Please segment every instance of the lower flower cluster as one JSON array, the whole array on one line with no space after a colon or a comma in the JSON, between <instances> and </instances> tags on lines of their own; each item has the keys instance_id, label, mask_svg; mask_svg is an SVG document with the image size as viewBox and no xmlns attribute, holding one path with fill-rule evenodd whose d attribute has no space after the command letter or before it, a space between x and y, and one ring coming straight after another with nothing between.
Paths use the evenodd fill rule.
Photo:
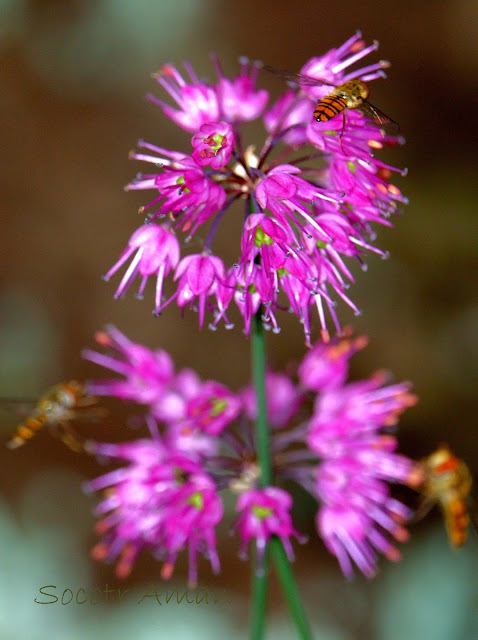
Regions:
<instances>
[{"instance_id":1,"label":"lower flower cluster","mask_svg":"<svg viewBox=\"0 0 478 640\"><path fill-rule=\"evenodd\" d=\"M148 548L162 564L162 577L170 578L179 552L188 550L190 584L197 584L198 554L205 555L216 573L220 568L215 529L225 516L221 492L227 489L237 496L236 509L238 517L232 528L240 540L240 556L245 556L251 540L257 546L259 560L271 536L280 537L289 558L293 559L292 537L305 541L292 522L293 496L279 486L263 486L254 444L253 425L257 411L255 392L251 385L235 393L216 381L203 381L189 368L176 372L171 357L163 350L154 351L131 341L113 326L97 334L97 341L107 352L85 351L83 356L121 375L117 378L89 383L89 394L110 395L139 404L151 436L121 444L88 442L87 451L108 458L123 461L124 465L87 483L87 491L103 491L103 498L96 508L100 541L93 549L94 558L115 562L118 577L128 576L140 551ZM295 382L287 374L269 371L266 376L267 410L270 429L274 480L278 484L286 478L295 480L318 500L317 531L348 577L352 574L352 560L367 577L375 574L379 552L395 561L401 556L395 543L407 540L408 508L390 496L390 483L409 483L414 462L396 453L397 441L391 431L402 411L416 402L408 383L388 385L382 373L360 382L347 383L350 357L367 343L363 338L347 335L315 344L301 362Z\"/></svg>"}]
</instances>

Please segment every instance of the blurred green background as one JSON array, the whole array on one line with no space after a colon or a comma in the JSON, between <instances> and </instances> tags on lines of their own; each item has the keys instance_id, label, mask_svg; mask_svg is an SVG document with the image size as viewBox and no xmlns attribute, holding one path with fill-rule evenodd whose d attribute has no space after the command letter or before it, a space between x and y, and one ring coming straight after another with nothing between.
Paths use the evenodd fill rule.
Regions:
<instances>
[{"instance_id":1,"label":"blurred green background","mask_svg":"<svg viewBox=\"0 0 478 640\"><path fill-rule=\"evenodd\" d=\"M142 219L136 212L149 194L124 193L122 188L140 168L126 157L139 137L168 148L188 149L189 135L179 130L142 96L161 92L150 76L163 62L190 60L200 76L214 77L207 54L217 52L227 72L234 73L239 54L298 71L305 60L340 44L360 27L367 41L380 40L380 57L392 60L388 81L373 83L372 101L399 123L408 144L383 156L394 165L409 167L409 177L396 181L412 202L393 230L379 229L378 245L391 251L390 261L370 257L368 273L359 273L351 296L365 312L357 320L342 307L342 321L369 335L372 343L354 362L354 375L363 377L378 368L390 368L397 380L412 379L421 402L402 419L401 451L418 458L445 440L478 474L476 426L477 332L476 135L477 25L475 1L401 2L261 2L118 0L0 0L2 215L0 219L2 241L0 283L0 396L35 397L60 379L99 377L99 369L80 358L81 348L93 345L93 332L111 321L134 340L170 351L179 367L194 366L203 378L215 377L234 389L248 382L248 350L241 330L198 333L196 315L169 308L159 320L151 317L152 294L139 303L132 294L118 302L112 298L117 279L106 285L99 277L111 266ZM87 552L94 542L92 500L80 491L81 482L102 472L94 461L76 455L42 433L18 452L1 449L0 554L0 635L1 639L94 638L244 638L248 620L249 566L236 558L236 542L224 534L219 545L224 572L214 580L205 562L200 567L200 586L227 590L230 603L214 605L135 604L152 584L162 588L157 564L144 555L124 586L118 584L110 567L94 565ZM313 533L313 505L304 499L296 514L297 527L312 534L309 544L297 550L296 571L318 640L470 640L478 638L478 537L474 534L460 553L450 552L438 512L416 527L399 566L386 565L375 581L346 583L333 559ZM130 588L123 601L95 605L36 605L41 585L56 585L59 598L64 590L106 588ZM285 316L281 335L268 337L271 364L277 368L303 356L303 333L295 318ZM114 403L106 424L85 426L89 435L103 441L132 438L123 409ZM270 638L294 638L281 594L273 578L270 601ZM186 565L180 561L170 589L184 590ZM15 425L15 418L1 413L0 426L4 442ZM276 98L282 87L271 77L262 80ZM235 256L235 241L225 239L225 251Z\"/></svg>"}]
</instances>

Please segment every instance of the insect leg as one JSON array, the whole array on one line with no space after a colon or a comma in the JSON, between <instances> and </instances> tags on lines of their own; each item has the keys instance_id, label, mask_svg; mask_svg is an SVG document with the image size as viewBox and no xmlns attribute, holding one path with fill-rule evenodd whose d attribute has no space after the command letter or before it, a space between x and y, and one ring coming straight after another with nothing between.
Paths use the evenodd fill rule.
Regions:
<instances>
[{"instance_id":1,"label":"insect leg","mask_svg":"<svg viewBox=\"0 0 478 640\"><path fill-rule=\"evenodd\" d=\"M344 154L348 156L349 154L344 151L342 140L345 128L345 119L346 117L345 110L346 109L342 110L343 119L343 123L341 132L340 137L340 143L341 149Z\"/></svg>"},{"instance_id":2,"label":"insect leg","mask_svg":"<svg viewBox=\"0 0 478 640\"><path fill-rule=\"evenodd\" d=\"M67 447L76 452L79 453L84 451L83 444L79 436L76 432L67 421L61 421L56 424L54 432L57 436Z\"/></svg>"},{"instance_id":3,"label":"insect leg","mask_svg":"<svg viewBox=\"0 0 478 640\"><path fill-rule=\"evenodd\" d=\"M422 497L421 501L419 505L411 519L411 523L415 523L423 519L431 510L437 503L436 499L429 497Z\"/></svg>"}]
</instances>

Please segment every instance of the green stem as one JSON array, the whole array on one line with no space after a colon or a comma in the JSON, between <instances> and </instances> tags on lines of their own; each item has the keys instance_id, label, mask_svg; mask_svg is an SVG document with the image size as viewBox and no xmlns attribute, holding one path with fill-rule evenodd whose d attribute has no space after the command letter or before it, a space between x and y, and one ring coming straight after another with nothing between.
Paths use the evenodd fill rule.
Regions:
<instances>
[{"instance_id":1,"label":"green stem","mask_svg":"<svg viewBox=\"0 0 478 640\"><path fill-rule=\"evenodd\" d=\"M271 547L276 567L284 594L288 603L291 617L294 622L301 640L312 640L312 633L300 597L290 564L280 539L274 536L265 551L263 565L258 573L257 558L254 564L251 636L252 640L262 640L265 628L268 558L269 546ZM270 452L270 434L267 416L265 382L266 366L265 343L264 329L261 318L261 310L259 310L253 321L251 341L252 376L257 400L257 414L255 439L259 464L261 469L260 485L264 487L272 484L272 466Z\"/></svg>"},{"instance_id":2,"label":"green stem","mask_svg":"<svg viewBox=\"0 0 478 640\"><path fill-rule=\"evenodd\" d=\"M270 449L269 428L267 418L265 384L266 361L265 350L265 340L260 309L253 319L251 342L252 375L257 401L257 415L255 439L261 473L259 481L261 486L266 486L272 484L272 467L270 457ZM268 578L268 560L269 550L266 546L262 565L258 566L258 555L256 551L253 568L251 640L262 640L265 630Z\"/></svg>"},{"instance_id":3,"label":"green stem","mask_svg":"<svg viewBox=\"0 0 478 640\"><path fill-rule=\"evenodd\" d=\"M267 417L265 380L266 368L265 339L261 316L261 308L254 317L253 323L251 340L252 346L252 376L257 399L256 444L258 459L261 471L260 481L260 485L264 487L272 484L272 466L270 456L270 440L269 427Z\"/></svg>"},{"instance_id":4,"label":"green stem","mask_svg":"<svg viewBox=\"0 0 478 640\"><path fill-rule=\"evenodd\" d=\"M251 631L251 640L262 640L264 637L266 622L267 592L268 580L269 550L267 547L265 550L260 573L258 573L258 565L257 552L256 550L253 566L252 595L252 608Z\"/></svg>"},{"instance_id":5,"label":"green stem","mask_svg":"<svg viewBox=\"0 0 478 640\"><path fill-rule=\"evenodd\" d=\"M291 617L296 627L301 640L313 640L313 636L300 596L290 563L285 552L284 548L280 539L274 536L271 541L270 545L272 549L272 553L283 591L287 600Z\"/></svg>"}]
</instances>

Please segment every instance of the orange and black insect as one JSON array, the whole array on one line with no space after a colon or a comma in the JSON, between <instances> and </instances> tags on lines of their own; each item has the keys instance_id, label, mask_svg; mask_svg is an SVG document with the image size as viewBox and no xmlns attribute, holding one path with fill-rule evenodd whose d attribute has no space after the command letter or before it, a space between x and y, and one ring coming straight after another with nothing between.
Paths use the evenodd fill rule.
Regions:
<instances>
[{"instance_id":1,"label":"orange and black insect","mask_svg":"<svg viewBox=\"0 0 478 640\"><path fill-rule=\"evenodd\" d=\"M45 426L58 438L71 449L78 452L83 450L83 445L80 438L72 428L70 421L78 417L90 416L99 416L102 410L96 408L80 411L83 407L88 407L96 402L95 398L86 394L84 385L75 381L58 383L48 390L33 406L28 416L16 429L12 437L7 443L7 448L14 449L20 447ZM14 404L26 406L29 402L22 400L3 401L3 404Z\"/></svg>"},{"instance_id":2,"label":"orange and black insect","mask_svg":"<svg viewBox=\"0 0 478 640\"><path fill-rule=\"evenodd\" d=\"M442 511L449 540L452 547L460 548L467 539L470 520L476 528L475 507L471 499L471 493L473 482L471 473L465 462L454 455L446 444L442 444L432 453L417 463L417 470L422 479L417 489L422 497L421 503L418 508L415 519L422 519L435 504L439 504Z\"/></svg>"},{"instance_id":3,"label":"orange and black insect","mask_svg":"<svg viewBox=\"0 0 478 640\"><path fill-rule=\"evenodd\" d=\"M342 112L345 121L345 109L355 109L361 112L365 116L381 126L390 126L397 131L399 130L398 124L392 120L368 101L369 88L363 81L355 79L334 87L328 94L319 100L314 112L314 118L319 122L326 122ZM265 70L280 76L289 81L294 82L301 86L333 86L328 82L301 74L264 65Z\"/></svg>"}]
</instances>

